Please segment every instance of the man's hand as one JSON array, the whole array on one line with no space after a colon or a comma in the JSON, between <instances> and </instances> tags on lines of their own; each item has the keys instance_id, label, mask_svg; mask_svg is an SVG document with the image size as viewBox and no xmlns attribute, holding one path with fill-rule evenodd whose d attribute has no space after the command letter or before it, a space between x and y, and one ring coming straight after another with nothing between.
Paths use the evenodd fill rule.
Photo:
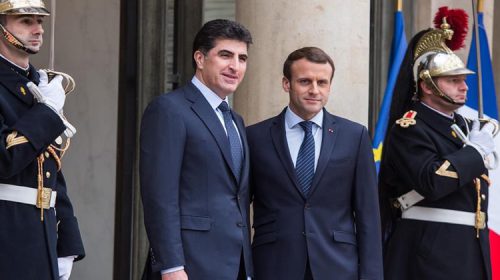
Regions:
<instances>
[{"instance_id":1,"label":"man's hand","mask_svg":"<svg viewBox=\"0 0 500 280\"><path fill-rule=\"evenodd\" d=\"M59 279L60 280L68 280L70 277L73 265L73 262L75 258L75 256L69 256L67 257L59 257L58 259Z\"/></svg>"},{"instance_id":2,"label":"man's hand","mask_svg":"<svg viewBox=\"0 0 500 280\"><path fill-rule=\"evenodd\" d=\"M480 129L480 125L479 120L475 119L473 122L471 131L469 135L469 141L474 148L485 158L487 156L495 150L495 146L492 133L494 128L492 124L487 123Z\"/></svg>"},{"instance_id":3,"label":"man's hand","mask_svg":"<svg viewBox=\"0 0 500 280\"><path fill-rule=\"evenodd\" d=\"M65 91L62 84L63 78L61 75L57 75L48 83L48 76L46 72L40 69L38 72L40 76L40 81L38 86L32 82L28 82L27 85L28 88L35 98L39 102L44 104L54 111L61 119L66 127L65 134L69 139L74 136L76 132L76 128L64 117L63 110L64 105L65 101Z\"/></svg>"},{"instance_id":4,"label":"man's hand","mask_svg":"<svg viewBox=\"0 0 500 280\"><path fill-rule=\"evenodd\" d=\"M62 112L65 101L65 92L62 84L63 76L57 75L48 83L48 77L46 72L42 70L37 71L40 75L40 81L38 86L31 82L27 84L28 88L39 102L43 103L59 114Z\"/></svg>"},{"instance_id":5,"label":"man's hand","mask_svg":"<svg viewBox=\"0 0 500 280\"><path fill-rule=\"evenodd\" d=\"M173 272L169 273L166 273L162 275L162 280L188 280L188 277L185 271L186 270L181 270Z\"/></svg>"}]
</instances>

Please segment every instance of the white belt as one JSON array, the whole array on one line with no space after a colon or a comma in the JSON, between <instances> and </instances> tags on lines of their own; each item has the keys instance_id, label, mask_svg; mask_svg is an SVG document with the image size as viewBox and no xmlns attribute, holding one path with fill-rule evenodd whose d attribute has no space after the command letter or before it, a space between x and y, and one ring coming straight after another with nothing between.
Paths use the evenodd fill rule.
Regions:
<instances>
[{"instance_id":1,"label":"white belt","mask_svg":"<svg viewBox=\"0 0 500 280\"><path fill-rule=\"evenodd\" d=\"M418 206L414 206L407 209L402 212L402 219L409 219L436 222L456 224L476 227L476 213L454 210L435 208L424 207ZM481 229L485 228L486 223L485 220L485 212L480 212L480 219L477 223L477 228Z\"/></svg>"},{"instance_id":2,"label":"white belt","mask_svg":"<svg viewBox=\"0 0 500 280\"><path fill-rule=\"evenodd\" d=\"M0 200L22 203L37 206L38 204L38 189L27 187L0 183ZM47 194L44 202L44 208L55 207L57 192L51 190L47 188L44 188L45 193ZM48 194L50 190L50 197ZM49 202L45 200L50 199Z\"/></svg>"}]
</instances>

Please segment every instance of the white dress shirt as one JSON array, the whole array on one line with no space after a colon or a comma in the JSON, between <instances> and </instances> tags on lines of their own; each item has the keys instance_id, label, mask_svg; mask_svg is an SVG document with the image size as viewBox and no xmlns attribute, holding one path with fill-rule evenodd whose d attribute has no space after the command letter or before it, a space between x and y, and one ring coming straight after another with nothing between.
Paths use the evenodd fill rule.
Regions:
<instances>
[{"instance_id":1,"label":"white dress shirt","mask_svg":"<svg viewBox=\"0 0 500 280\"><path fill-rule=\"evenodd\" d=\"M228 98L223 99L219 97L219 96L200 81L194 76L191 81L195 86L202 94L215 112L225 131L227 136L227 131L225 126L224 119L222 111L218 109L218 106L224 101L228 103L229 106ZM238 134L240 141L240 145L242 145L241 141L240 134L236 125L233 119L233 125L235 128Z\"/></svg>"}]
</instances>

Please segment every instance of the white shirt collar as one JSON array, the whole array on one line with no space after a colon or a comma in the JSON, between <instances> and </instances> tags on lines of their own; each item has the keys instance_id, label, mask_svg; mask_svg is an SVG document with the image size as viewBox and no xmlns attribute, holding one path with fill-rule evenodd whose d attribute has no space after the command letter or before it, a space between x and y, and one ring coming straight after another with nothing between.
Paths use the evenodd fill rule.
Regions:
<instances>
[{"instance_id":1,"label":"white shirt collar","mask_svg":"<svg viewBox=\"0 0 500 280\"><path fill-rule=\"evenodd\" d=\"M287 108L285 114L285 122L288 128L290 129L296 126L296 125L304 120L296 114L288 107ZM316 114L310 121L311 121L321 128L322 127L323 119L323 110L322 110Z\"/></svg>"},{"instance_id":2,"label":"white shirt collar","mask_svg":"<svg viewBox=\"0 0 500 280\"><path fill-rule=\"evenodd\" d=\"M26 67L22 67L18 65L12 61L8 59L4 56L1 53L0 55L1 57L13 65L19 68L20 69L27 71L29 69L29 65Z\"/></svg>"},{"instance_id":3,"label":"white shirt collar","mask_svg":"<svg viewBox=\"0 0 500 280\"><path fill-rule=\"evenodd\" d=\"M454 113L451 114L453 115L449 115L442 112L438 110L433 108L429 105L423 102L420 103L422 104L426 107L439 114L449 119L454 119Z\"/></svg>"},{"instance_id":4,"label":"white shirt collar","mask_svg":"<svg viewBox=\"0 0 500 280\"><path fill-rule=\"evenodd\" d=\"M204 84L195 76L194 75L191 81L200 91L205 98L213 109L216 110L221 103L222 101L226 101L229 104L227 96L225 99L221 99L217 94L210 89Z\"/></svg>"}]
</instances>

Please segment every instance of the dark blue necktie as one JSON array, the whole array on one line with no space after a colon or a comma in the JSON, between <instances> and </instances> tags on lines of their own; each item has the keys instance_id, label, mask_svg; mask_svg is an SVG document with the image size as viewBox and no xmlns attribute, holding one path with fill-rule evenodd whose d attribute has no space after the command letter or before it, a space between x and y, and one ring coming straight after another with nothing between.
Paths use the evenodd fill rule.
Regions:
<instances>
[{"instance_id":1,"label":"dark blue necktie","mask_svg":"<svg viewBox=\"0 0 500 280\"><path fill-rule=\"evenodd\" d=\"M226 127L227 135L229 141L232 159L233 165L236 175L238 182L240 176L243 157L243 152L238 134L236 129L233 124L232 115L229 107L227 102L223 101L218 107L221 111L223 115L225 127Z\"/></svg>"},{"instance_id":2,"label":"dark blue necktie","mask_svg":"<svg viewBox=\"0 0 500 280\"><path fill-rule=\"evenodd\" d=\"M314 174L315 148L314 139L312 133L312 121L304 121L298 124L303 128L305 133L303 141L300 147L296 163L295 169L299 184L303 193L307 196L309 191L311 187L312 181Z\"/></svg>"}]
</instances>

